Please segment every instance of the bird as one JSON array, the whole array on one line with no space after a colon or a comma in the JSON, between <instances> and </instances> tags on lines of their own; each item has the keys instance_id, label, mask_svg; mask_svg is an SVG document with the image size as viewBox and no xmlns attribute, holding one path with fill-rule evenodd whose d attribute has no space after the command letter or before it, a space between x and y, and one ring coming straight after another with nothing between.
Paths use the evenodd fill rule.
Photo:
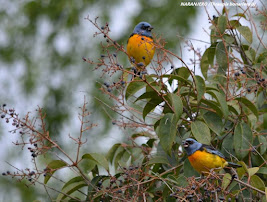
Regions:
<instances>
[{"instance_id":1,"label":"bird","mask_svg":"<svg viewBox=\"0 0 267 202\"><path fill-rule=\"evenodd\" d=\"M181 142L188 156L189 161L193 168L201 174L206 175L212 170L216 171L217 172L224 168L228 167L232 167L236 168L241 167L243 167L239 165L232 162L228 162L223 154L218 151L211 146L203 144L191 138L188 138Z\"/></svg>"},{"instance_id":2,"label":"bird","mask_svg":"<svg viewBox=\"0 0 267 202\"><path fill-rule=\"evenodd\" d=\"M145 22L139 22L135 27L127 42L127 52L130 62L135 65L138 70L146 69L144 68L149 64L153 58L155 51L155 47L153 43L153 39L151 31L153 28L149 23Z\"/></svg>"}]
</instances>

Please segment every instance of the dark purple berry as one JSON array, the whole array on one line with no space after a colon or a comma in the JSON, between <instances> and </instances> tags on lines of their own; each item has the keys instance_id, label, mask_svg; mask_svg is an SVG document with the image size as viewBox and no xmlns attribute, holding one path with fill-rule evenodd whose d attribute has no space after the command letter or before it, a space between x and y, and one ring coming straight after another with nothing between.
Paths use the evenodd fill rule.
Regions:
<instances>
[{"instance_id":1,"label":"dark purple berry","mask_svg":"<svg viewBox=\"0 0 267 202\"><path fill-rule=\"evenodd\" d=\"M235 75L237 77L240 75L239 72L235 72L234 76Z\"/></svg>"}]
</instances>

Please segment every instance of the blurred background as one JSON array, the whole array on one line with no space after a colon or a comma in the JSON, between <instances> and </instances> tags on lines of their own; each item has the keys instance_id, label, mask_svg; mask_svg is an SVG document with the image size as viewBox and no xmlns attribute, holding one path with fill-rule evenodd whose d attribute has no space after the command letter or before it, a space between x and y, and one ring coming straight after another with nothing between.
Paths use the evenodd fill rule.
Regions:
<instances>
[{"instance_id":1,"label":"blurred background","mask_svg":"<svg viewBox=\"0 0 267 202\"><path fill-rule=\"evenodd\" d=\"M99 88L103 81L100 72L94 71L94 66L84 62L81 57L97 60L102 53L100 42L104 41L103 37L92 37L97 29L85 19L88 15L92 19L99 17L98 23L103 26L108 21L111 31L110 36L120 43L126 45L127 40L136 24L141 21L147 21L155 28L153 32L158 36L162 36L167 42L167 48L176 53L180 51L180 40L177 35L184 36L189 33L198 11L193 7L180 7L180 1L174 0L119 0L109 1L87 0L80 1L50 0L42 1L16 0L12 1L0 0L0 104L7 104L7 107L14 108L22 116L31 111L31 116L35 116L37 106L42 107L47 114L46 119L50 134L65 150L70 151L74 143L67 137L70 133L74 137L79 134L80 124L78 119L79 107L81 107L86 96L89 110L92 114L89 119L99 126L88 133L87 142L85 146L86 152L106 152L114 143L122 141L127 138L122 130L112 124L112 120L107 116L100 103L94 98L101 96ZM31 168L31 156L27 148L22 149L12 143L19 139L19 135L8 133L13 128L2 119L0 125L0 144L1 148L0 159L1 173L8 170L13 171L8 162L20 169ZM1 176L0 185L0 201L19 201L48 200L47 196L42 187L36 186L27 187L13 179ZM123 54L120 62L125 66L129 65L128 58ZM105 78L105 81L113 82L110 78ZM112 102L106 97L104 102ZM116 114L109 113L116 119Z\"/></svg>"},{"instance_id":2,"label":"blurred background","mask_svg":"<svg viewBox=\"0 0 267 202\"><path fill-rule=\"evenodd\" d=\"M148 21L154 28L153 32L159 37L164 38L167 43L166 48L181 56L181 50L185 49L181 35L209 42L209 35L203 31L203 27L209 32L209 24L203 7L180 7L181 0L115 0L111 1L85 0L76 1L54 0L41 1L17 0L10 1L0 0L0 104L7 104L7 107L14 108L22 116L31 111L31 116L35 116L37 106L42 107L47 114L46 119L48 129L52 138L58 141L59 145L71 153L74 143L68 138L69 134L77 137L80 130L80 123L78 117L79 109L82 105L85 97L88 102L88 107L91 114L89 118L97 127L87 133L87 144L83 147L85 152L106 152L114 143L123 141L127 139L126 132L113 125L110 116L115 119L117 115L110 111L108 117L102 105L95 98L100 97L110 104L111 100L103 96L99 88L104 81L112 82L111 78L100 78L101 72L94 71L95 66L85 63L81 57L89 58L96 61L102 53L100 42L105 40L102 36L92 37L97 30L89 21L85 19L88 15L92 19L99 17L98 21L99 25L104 25L107 21L111 30L110 37L126 47L127 40L136 24L142 21ZM6 124L3 119L0 123L0 163L1 173L12 169L8 163L20 168L31 168L31 157L29 151L13 144L20 136L7 132L12 129L11 124ZM1 176L0 185L0 201L30 201L39 200L44 201L48 200L47 195L42 187L36 186L27 187L13 179ZM128 67L128 59L123 53L120 57L122 65ZM186 62L190 57L186 49L182 56ZM201 46L203 50L210 44L201 42L203 44L196 44L196 48ZM195 31L190 34L191 29Z\"/></svg>"}]
</instances>

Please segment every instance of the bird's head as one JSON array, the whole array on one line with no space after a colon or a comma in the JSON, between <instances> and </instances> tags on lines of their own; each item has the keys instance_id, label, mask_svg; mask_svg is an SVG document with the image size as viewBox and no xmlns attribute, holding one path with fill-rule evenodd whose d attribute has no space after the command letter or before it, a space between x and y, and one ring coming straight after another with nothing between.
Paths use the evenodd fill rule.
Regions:
<instances>
[{"instance_id":1,"label":"bird's head","mask_svg":"<svg viewBox=\"0 0 267 202\"><path fill-rule=\"evenodd\" d=\"M182 144L188 155L191 155L192 154L201 148L202 144L198 142L194 139L190 138L188 138L184 140L183 139Z\"/></svg>"},{"instance_id":2,"label":"bird's head","mask_svg":"<svg viewBox=\"0 0 267 202\"><path fill-rule=\"evenodd\" d=\"M134 29L133 34L138 34L149 37L152 37L151 31L153 28L149 23L145 22L140 22L140 23L136 25Z\"/></svg>"}]
</instances>

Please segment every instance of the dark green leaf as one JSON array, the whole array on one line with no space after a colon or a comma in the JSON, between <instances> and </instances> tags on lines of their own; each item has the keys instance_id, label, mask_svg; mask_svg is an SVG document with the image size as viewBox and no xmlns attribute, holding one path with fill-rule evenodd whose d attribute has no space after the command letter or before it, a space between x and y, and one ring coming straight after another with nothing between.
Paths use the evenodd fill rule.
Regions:
<instances>
[{"instance_id":1,"label":"dark green leaf","mask_svg":"<svg viewBox=\"0 0 267 202\"><path fill-rule=\"evenodd\" d=\"M185 67L181 67L177 69L175 70L177 70L176 73L178 75L184 78L184 79L188 79L189 75L190 77L190 72L189 71L191 70L187 70L189 69ZM175 72L171 73L175 75Z\"/></svg>"},{"instance_id":2,"label":"dark green leaf","mask_svg":"<svg viewBox=\"0 0 267 202\"><path fill-rule=\"evenodd\" d=\"M207 107L206 106L214 110L215 110L216 114L220 116L221 117L223 117L223 113L220 107L219 107L217 102L210 100L202 100L202 104L206 104L203 106Z\"/></svg>"},{"instance_id":3,"label":"dark green leaf","mask_svg":"<svg viewBox=\"0 0 267 202\"><path fill-rule=\"evenodd\" d=\"M263 181L262 182L261 178L256 175L253 175L250 179L251 185L256 188L263 191L265 190L265 185Z\"/></svg>"},{"instance_id":4,"label":"dark green leaf","mask_svg":"<svg viewBox=\"0 0 267 202\"><path fill-rule=\"evenodd\" d=\"M146 115L156 108L159 104L163 102L163 101L159 96L158 98L160 99L150 99L145 106L143 110L143 118L145 121L145 117L148 116Z\"/></svg>"},{"instance_id":5,"label":"dark green leaf","mask_svg":"<svg viewBox=\"0 0 267 202\"><path fill-rule=\"evenodd\" d=\"M160 123L157 129L157 134L160 140L160 143L164 151L170 155L171 153L171 149L175 139L177 131L177 124L178 120L175 115L176 114L169 113L167 114L165 114L163 118L160 121Z\"/></svg>"},{"instance_id":6,"label":"dark green leaf","mask_svg":"<svg viewBox=\"0 0 267 202\"><path fill-rule=\"evenodd\" d=\"M253 114L258 118L258 111L256 107L251 101L244 97L240 97L235 99L240 102L250 109Z\"/></svg>"},{"instance_id":7,"label":"dark green leaf","mask_svg":"<svg viewBox=\"0 0 267 202\"><path fill-rule=\"evenodd\" d=\"M190 81L180 76L176 75L168 75L166 74L161 76L164 78L167 78L175 80L177 80L179 84L182 83L189 84L187 85L192 85Z\"/></svg>"},{"instance_id":8,"label":"dark green leaf","mask_svg":"<svg viewBox=\"0 0 267 202\"><path fill-rule=\"evenodd\" d=\"M159 97L157 92L153 91L149 91L142 94L142 95L137 98L135 102L143 99L149 99L147 100L152 99L157 99L161 101L162 103L163 101L164 100L160 97Z\"/></svg>"},{"instance_id":9,"label":"dark green leaf","mask_svg":"<svg viewBox=\"0 0 267 202\"><path fill-rule=\"evenodd\" d=\"M65 188L61 191L64 193L68 195L69 195L74 192L78 190L83 187L87 186L87 184L83 181L77 181L79 182L74 182L69 184L68 186L64 186ZM67 196L61 193L60 193L57 198L56 201L59 202L65 199Z\"/></svg>"},{"instance_id":10,"label":"dark green leaf","mask_svg":"<svg viewBox=\"0 0 267 202\"><path fill-rule=\"evenodd\" d=\"M244 26L241 26L237 27L237 29L242 36L251 44L252 42L252 33L249 28L250 27Z\"/></svg>"},{"instance_id":11,"label":"dark green leaf","mask_svg":"<svg viewBox=\"0 0 267 202\"><path fill-rule=\"evenodd\" d=\"M262 63L266 65L267 65L267 51L265 51L260 54L259 55L257 59L257 63Z\"/></svg>"},{"instance_id":12,"label":"dark green leaf","mask_svg":"<svg viewBox=\"0 0 267 202\"><path fill-rule=\"evenodd\" d=\"M225 118L227 119L228 117L229 111L225 96L223 93L224 92L212 91L207 91L207 93L211 94L217 101L220 104L222 112L223 112Z\"/></svg>"},{"instance_id":13,"label":"dark green leaf","mask_svg":"<svg viewBox=\"0 0 267 202\"><path fill-rule=\"evenodd\" d=\"M183 104L181 99L180 96L179 96L176 94L170 93L166 96L170 99L167 100L170 100L170 103L174 110L174 113L177 119L179 119L182 114L183 110Z\"/></svg>"},{"instance_id":14,"label":"dark green leaf","mask_svg":"<svg viewBox=\"0 0 267 202\"><path fill-rule=\"evenodd\" d=\"M195 76L196 85L197 93L197 101L199 102L202 98L203 94L204 96L205 90L205 83L204 79L200 76L196 75L198 76Z\"/></svg>"},{"instance_id":15,"label":"dark green leaf","mask_svg":"<svg viewBox=\"0 0 267 202\"><path fill-rule=\"evenodd\" d=\"M232 176L228 173L226 173L223 178L222 185L222 189L224 190L228 187L232 180Z\"/></svg>"},{"instance_id":16,"label":"dark green leaf","mask_svg":"<svg viewBox=\"0 0 267 202\"><path fill-rule=\"evenodd\" d=\"M226 28L227 24L227 20L226 16L221 15L220 17L219 15L218 21L218 25L217 23L219 31L222 35L223 34Z\"/></svg>"},{"instance_id":17,"label":"dark green leaf","mask_svg":"<svg viewBox=\"0 0 267 202\"><path fill-rule=\"evenodd\" d=\"M217 62L219 66L218 73L221 74L225 75L228 65L228 62L227 57L229 56L227 56L225 47L223 42L219 42L216 47L216 51L215 53Z\"/></svg>"},{"instance_id":18,"label":"dark green leaf","mask_svg":"<svg viewBox=\"0 0 267 202\"><path fill-rule=\"evenodd\" d=\"M212 44L204 53L201 59L200 65L201 69L201 71L204 77L207 79L207 74L209 67L213 65L214 58L215 54L215 45L217 44Z\"/></svg>"},{"instance_id":19,"label":"dark green leaf","mask_svg":"<svg viewBox=\"0 0 267 202\"><path fill-rule=\"evenodd\" d=\"M234 144L236 155L240 160L241 160L246 157L249 152L250 148L251 143L252 145L252 132L249 126L245 123L238 123L235 128L234 133Z\"/></svg>"},{"instance_id":20,"label":"dark green leaf","mask_svg":"<svg viewBox=\"0 0 267 202\"><path fill-rule=\"evenodd\" d=\"M129 84L126 90L125 94L125 98L127 101L129 97L133 96L136 92L140 90L146 86L146 83L141 80L142 79L136 78L135 79L135 80Z\"/></svg>"},{"instance_id":21,"label":"dark green leaf","mask_svg":"<svg viewBox=\"0 0 267 202\"><path fill-rule=\"evenodd\" d=\"M219 34L214 26L212 26L211 31L210 38L212 39L210 39L212 44L217 42L218 39L220 39L220 35Z\"/></svg>"},{"instance_id":22,"label":"dark green leaf","mask_svg":"<svg viewBox=\"0 0 267 202\"><path fill-rule=\"evenodd\" d=\"M62 189L63 189L73 183L80 182L80 181L84 181L84 178L80 176L76 176L78 177L75 177L71 179L67 182L65 183Z\"/></svg>"},{"instance_id":23,"label":"dark green leaf","mask_svg":"<svg viewBox=\"0 0 267 202\"><path fill-rule=\"evenodd\" d=\"M47 173L44 179L44 184L46 184L54 173L55 171L68 165L67 164L67 163L61 160L56 160L52 161L47 165L46 170Z\"/></svg>"},{"instance_id":24,"label":"dark green leaf","mask_svg":"<svg viewBox=\"0 0 267 202\"><path fill-rule=\"evenodd\" d=\"M254 49L250 48L249 50L245 51L245 54L250 61L254 62L255 61L256 53Z\"/></svg>"},{"instance_id":25,"label":"dark green leaf","mask_svg":"<svg viewBox=\"0 0 267 202\"><path fill-rule=\"evenodd\" d=\"M208 127L204 122L200 121L197 120L197 121L191 123L191 130L193 134L194 138L195 137L197 141L202 143L205 144L210 145L211 140L211 136L210 131Z\"/></svg>"},{"instance_id":26,"label":"dark green leaf","mask_svg":"<svg viewBox=\"0 0 267 202\"><path fill-rule=\"evenodd\" d=\"M215 113L211 112L208 112L204 114L203 117L206 123L212 131L216 133L219 136L222 131L223 127L223 123L221 118Z\"/></svg>"},{"instance_id":27,"label":"dark green leaf","mask_svg":"<svg viewBox=\"0 0 267 202\"><path fill-rule=\"evenodd\" d=\"M122 144L119 143L115 144L111 147L106 156L106 159L110 161L112 164L114 157L114 156L117 150L121 145Z\"/></svg>"},{"instance_id":28,"label":"dark green leaf","mask_svg":"<svg viewBox=\"0 0 267 202\"><path fill-rule=\"evenodd\" d=\"M235 41L234 37L231 36L227 34L223 34L225 35L223 37L227 45L230 45L234 43Z\"/></svg>"},{"instance_id":29,"label":"dark green leaf","mask_svg":"<svg viewBox=\"0 0 267 202\"><path fill-rule=\"evenodd\" d=\"M229 20L230 26L234 29L235 29L240 26L242 26L238 20L231 20L230 22Z\"/></svg>"},{"instance_id":30,"label":"dark green leaf","mask_svg":"<svg viewBox=\"0 0 267 202\"><path fill-rule=\"evenodd\" d=\"M169 165L169 162L167 158L162 156L154 156L156 157L151 157L153 158L149 160L148 165L154 164L158 164L156 163L161 164L165 164Z\"/></svg>"},{"instance_id":31,"label":"dark green leaf","mask_svg":"<svg viewBox=\"0 0 267 202\"><path fill-rule=\"evenodd\" d=\"M86 153L88 154L84 154L82 157L82 159L88 159L93 160L99 165L103 167L107 170L109 170L109 164L104 155L102 155L98 153Z\"/></svg>"},{"instance_id":32,"label":"dark green leaf","mask_svg":"<svg viewBox=\"0 0 267 202\"><path fill-rule=\"evenodd\" d=\"M267 167L261 167L258 172L260 174L262 174L267 175Z\"/></svg>"},{"instance_id":33,"label":"dark green leaf","mask_svg":"<svg viewBox=\"0 0 267 202\"><path fill-rule=\"evenodd\" d=\"M267 141L266 137L265 137L262 135L258 135L257 138L258 136L258 140L261 145L259 149L260 150L260 154L262 155L265 154L265 153L267 149ZM264 115L267 117L267 114Z\"/></svg>"},{"instance_id":34,"label":"dark green leaf","mask_svg":"<svg viewBox=\"0 0 267 202\"><path fill-rule=\"evenodd\" d=\"M241 18L247 19L244 13L238 13L234 15L233 14L233 18L235 16L243 17Z\"/></svg>"}]
</instances>

